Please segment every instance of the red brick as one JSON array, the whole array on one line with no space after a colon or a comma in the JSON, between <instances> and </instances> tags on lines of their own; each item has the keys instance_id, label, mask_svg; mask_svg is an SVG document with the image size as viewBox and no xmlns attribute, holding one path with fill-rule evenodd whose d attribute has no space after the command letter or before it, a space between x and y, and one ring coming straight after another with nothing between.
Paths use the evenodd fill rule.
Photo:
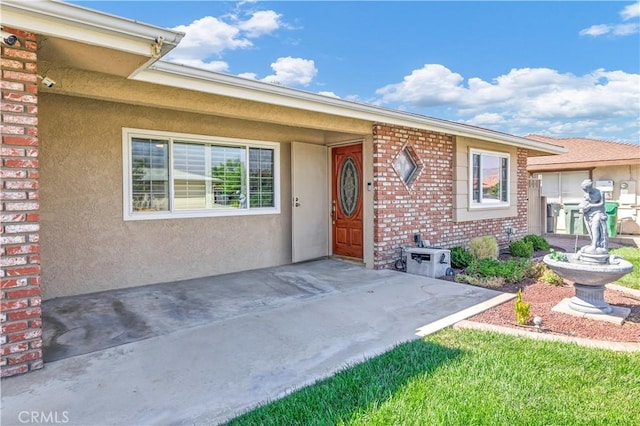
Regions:
<instances>
[{"instance_id":1,"label":"red brick","mask_svg":"<svg viewBox=\"0 0 640 426\"><path fill-rule=\"evenodd\" d=\"M7 90L19 91L23 91L24 89L24 85L23 83L4 81L0 81L0 88Z\"/></svg>"},{"instance_id":2,"label":"red brick","mask_svg":"<svg viewBox=\"0 0 640 426\"><path fill-rule=\"evenodd\" d=\"M39 203L35 202L6 202L5 207L6 211L35 211L39 209Z\"/></svg>"},{"instance_id":3,"label":"red brick","mask_svg":"<svg viewBox=\"0 0 640 426\"><path fill-rule=\"evenodd\" d=\"M27 52L23 50L13 49L8 47L4 47L4 53L6 57L18 59L23 59L26 63L26 61L30 61L35 62L37 59L35 52ZM34 78L37 76L33 75L33 80L29 79L24 81L38 81ZM5 76L6 79L6 73Z\"/></svg>"},{"instance_id":4,"label":"red brick","mask_svg":"<svg viewBox=\"0 0 640 426\"><path fill-rule=\"evenodd\" d=\"M7 301L0 303L0 311L8 311L25 308L29 306L28 301L26 300L14 300L12 301Z\"/></svg>"},{"instance_id":5,"label":"red brick","mask_svg":"<svg viewBox=\"0 0 640 426\"><path fill-rule=\"evenodd\" d=\"M4 166L10 168L38 168L39 164L38 160L31 159L27 160L9 158L4 160Z\"/></svg>"},{"instance_id":6,"label":"red brick","mask_svg":"<svg viewBox=\"0 0 640 426\"><path fill-rule=\"evenodd\" d=\"M11 312L8 312L8 321L14 321L24 319L37 317L41 317L41 307L33 307L25 309Z\"/></svg>"},{"instance_id":7,"label":"red brick","mask_svg":"<svg viewBox=\"0 0 640 426\"><path fill-rule=\"evenodd\" d=\"M12 145L31 146L38 146L38 138L29 136L7 136L2 140L6 144Z\"/></svg>"},{"instance_id":8,"label":"red brick","mask_svg":"<svg viewBox=\"0 0 640 426\"><path fill-rule=\"evenodd\" d=\"M16 126L0 125L0 132L4 134L8 134L19 135L25 134L25 130L24 127L20 126Z\"/></svg>"},{"instance_id":9,"label":"red brick","mask_svg":"<svg viewBox=\"0 0 640 426\"><path fill-rule=\"evenodd\" d=\"M21 355L9 356L6 357L9 365L21 364L31 360L42 359L42 350L33 350L35 351L25 353Z\"/></svg>"},{"instance_id":10,"label":"red brick","mask_svg":"<svg viewBox=\"0 0 640 426\"><path fill-rule=\"evenodd\" d=\"M33 83L37 83L37 78L36 74L31 73L8 70L4 70L2 74L5 80L14 80L28 82ZM19 54L29 55L31 56L35 56L35 54L30 52L16 51L20 53L12 57L19 58ZM5 54L9 50L14 50L12 49L5 49Z\"/></svg>"},{"instance_id":11,"label":"red brick","mask_svg":"<svg viewBox=\"0 0 640 426\"><path fill-rule=\"evenodd\" d=\"M3 345L1 351L0 350L0 355L4 357L4 356L15 353L27 351L29 348L29 343L25 342L21 342L19 343L13 344Z\"/></svg>"},{"instance_id":12,"label":"red brick","mask_svg":"<svg viewBox=\"0 0 640 426\"><path fill-rule=\"evenodd\" d=\"M20 374L26 373L29 369L28 365L23 364L21 365L9 367L2 367L0 374L1 377L8 377Z\"/></svg>"},{"instance_id":13,"label":"red brick","mask_svg":"<svg viewBox=\"0 0 640 426\"><path fill-rule=\"evenodd\" d=\"M3 69L7 69L7 68L11 69L22 70L24 67L23 62L20 61L3 58L0 61L0 65Z\"/></svg>"},{"instance_id":14,"label":"red brick","mask_svg":"<svg viewBox=\"0 0 640 426\"><path fill-rule=\"evenodd\" d=\"M41 296L41 289L38 287L32 287L30 288L22 289L18 290L14 290L6 291L7 299L18 299L31 297L36 296Z\"/></svg>"},{"instance_id":15,"label":"red brick","mask_svg":"<svg viewBox=\"0 0 640 426\"><path fill-rule=\"evenodd\" d=\"M11 147L11 148L3 146L0 149L0 154L4 157L24 157L25 155L25 150Z\"/></svg>"},{"instance_id":16,"label":"red brick","mask_svg":"<svg viewBox=\"0 0 640 426\"><path fill-rule=\"evenodd\" d=\"M42 334L42 328L36 329L31 329L14 333L8 334L8 342L13 343L21 341L26 341L31 340L37 338L41 338Z\"/></svg>"},{"instance_id":17,"label":"red brick","mask_svg":"<svg viewBox=\"0 0 640 426\"><path fill-rule=\"evenodd\" d=\"M21 181L15 180L17 181L5 181L5 189L15 190L34 189L38 189L38 181L32 180L34 181L28 180L19 180Z\"/></svg>"},{"instance_id":18,"label":"red brick","mask_svg":"<svg viewBox=\"0 0 640 426\"><path fill-rule=\"evenodd\" d=\"M23 179L27 177L27 171L25 170L11 170L3 169L1 170L0 171L0 178L7 179L15 178L19 179Z\"/></svg>"},{"instance_id":19,"label":"red brick","mask_svg":"<svg viewBox=\"0 0 640 426\"><path fill-rule=\"evenodd\" d=\"M8 93L3 93L3 98L4 100L17 102L35 104L37 103L37 96L30 94L25 94L6 92Z\"/></svg>"},{"instance_id":20,"label":"red brick","mask_svg":"<svg viewBox=\"0 0 640 426\"><path fill-rule=\"evenodd\" d=\"M2 326L1 329L2 334L6 335L10 333L17 332L22 330L26 330L28 328L28 324L27 321L21 321L19 322L15 322L7 324Z\"/></svg>"},{"instance_id":21,"label":"red brick","mask_svg":"<svg viewBox=\"0 0 640 426\"><path fill-rule=\"evenodd\" d=\"M24 266L26 267L8 268L6 271L7 277L14 277L32 275L36 275L40 274L41 270L40 266Z\"/></svg>"},{"instance_id":22,"label":"red brick","mask_svg":"<svg viewBox=\"0 0 640 426\"><path fill-rule=\"evenodd\" d=\"M23 200L27 199L27 194L24 192L4 191L0 193L0 200Z\"/></svg>"},{"instance_id":23,"label":"red brick","mask_svg":"<svg viewBox=\"0 0 640 426\"><path fill-rule=\"evenodd\" d=\"M0 288L4 289L8 288L23 287L28 285L28 282L27 278L14 278L10 279L5 279L0 281Z\"/></svg>"}]
</instances>

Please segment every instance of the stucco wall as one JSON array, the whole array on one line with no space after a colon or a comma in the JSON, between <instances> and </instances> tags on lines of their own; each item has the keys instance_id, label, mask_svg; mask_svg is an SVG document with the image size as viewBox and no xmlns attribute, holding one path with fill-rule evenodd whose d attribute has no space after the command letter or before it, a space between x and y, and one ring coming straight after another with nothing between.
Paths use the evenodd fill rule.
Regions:
<instances>
[{"instance_id":1,"label":"stucco wall","mask_svg":"<svg viewBox=\"0 0 640 426\"><path fill-rule=\"evenodd\" d=\"M635 199L632 203L621 204L618 210L618 218L621 219L618 223L618 232L626 234L640 235L640 164L631 164L609 167L598 167L593 170L592 175L593 181L606 180L614 180L614 190L611 196L611 201L620 201L621 188L620 183L624 181L628 184L628 194L635 193ZM628 196L629 200L625 197L624 201L631 201L632 196Z\"/></svg>"},{"instance_id":2,"label":"stucco wall","mask_svg":"<svg viewBox=\"0 0 640 426\"><path fill-rule=\"evenodd\" d=\"M231 119L50 94L43 94L40 101L41 175L42 278L44 298L78 294L192 278L289 263L291 259L290 160L290 140L322 143L323 132L284 126L268 125ZM281 142L281 213L276 215L140 221L123 221L122 190L122 127L126 127Z\"/></svg>"}]
</instances>

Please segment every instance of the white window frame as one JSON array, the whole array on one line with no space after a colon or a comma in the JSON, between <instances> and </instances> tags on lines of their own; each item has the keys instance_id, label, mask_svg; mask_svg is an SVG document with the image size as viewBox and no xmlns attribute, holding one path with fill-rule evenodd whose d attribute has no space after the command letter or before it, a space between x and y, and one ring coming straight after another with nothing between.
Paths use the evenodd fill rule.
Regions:
<instances>
[{"instance_id":1,"label":"white window frame","mask_svg":"<svg viewBox=\"0 0 640 426\"><path fill-rule=\"evenodd\" d=\"M193 134L158 131L130 128L122 128L123 172L123 217L125 221L144 220L173 219L259 215L281 214L280 173L280 144L275 142L231 138ZM273 198L274 202L274 207L247 208L174 210L174 195L173 168L174 164L173 151L173 145L174 141L182 143L186 142L196 144L234 146L247 148L247 157L250 148L264 148L273 150L274 158L273 184L274 190ZM160 138L169 142L169 197L170 211L134 212L132 203L133 199L132 170L132 141L135 137L146 139ZM249 167L247 167L247 182L249 182Z\"/></svg>"},{"instance_id":2,"label":"white window frame","mask_svg":"<svg viewBox=\"0 0 640 426\"><path fill-rule=\"evenodd\" d=\"M511 189L511 155L508 153L472 148L469 152L469 170L468 174L469 204L469 210L480 209L492 209L510 207ZM474 199L473 194L473 155L480 155L481 162L480 167L482 173L482 159L483 155L489 155L507 159L507 167L506 174L507 178L506 201L486 202L482 203L482 197L479 203ZM482 182L482 174L480 177L480 182Z\"/></svg>"}]
</instances>

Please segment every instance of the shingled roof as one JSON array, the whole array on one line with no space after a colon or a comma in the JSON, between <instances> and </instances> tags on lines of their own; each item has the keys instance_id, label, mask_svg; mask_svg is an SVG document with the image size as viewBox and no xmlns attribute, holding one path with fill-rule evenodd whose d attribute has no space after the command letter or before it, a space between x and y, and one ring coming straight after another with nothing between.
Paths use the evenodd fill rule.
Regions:
<instances>
[{"instance_id":1,"label":"shingled roof","mask_svg":"<svg viewBox=\"0 0 640 426\"><path fill-rule=\"evenodd\" d=\"M597 167L640 164L640 145L583 138L565 138L559 139L537 135L529 135L524 138L548 143L564 147L569 151L565 154L533 157L528 157L528 171L567 170L585 169Z\"/></svg>"}]
</instances>

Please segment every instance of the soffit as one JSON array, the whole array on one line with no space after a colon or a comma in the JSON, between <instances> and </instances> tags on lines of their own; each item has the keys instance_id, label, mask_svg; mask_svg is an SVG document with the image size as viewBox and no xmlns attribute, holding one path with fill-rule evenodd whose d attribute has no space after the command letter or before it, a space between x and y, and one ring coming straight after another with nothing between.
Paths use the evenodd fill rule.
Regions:
<instances>
[{"instance_id":1,"label":"soffit","mask_svg":"<svg viewBox=\"0 0 640 426\"><path fill-rule=\"evenodd\" d=\"M111 74L123 77L127 77L137 70L146 65L149 60L149 56L143 56L99 46L91 45L55 37L39 36L38 57L39 65L47 63L53 64L57 67L71 68ZM48 66L38 66L42 73L46 75Z\"/></svg>"}]
</instances>

